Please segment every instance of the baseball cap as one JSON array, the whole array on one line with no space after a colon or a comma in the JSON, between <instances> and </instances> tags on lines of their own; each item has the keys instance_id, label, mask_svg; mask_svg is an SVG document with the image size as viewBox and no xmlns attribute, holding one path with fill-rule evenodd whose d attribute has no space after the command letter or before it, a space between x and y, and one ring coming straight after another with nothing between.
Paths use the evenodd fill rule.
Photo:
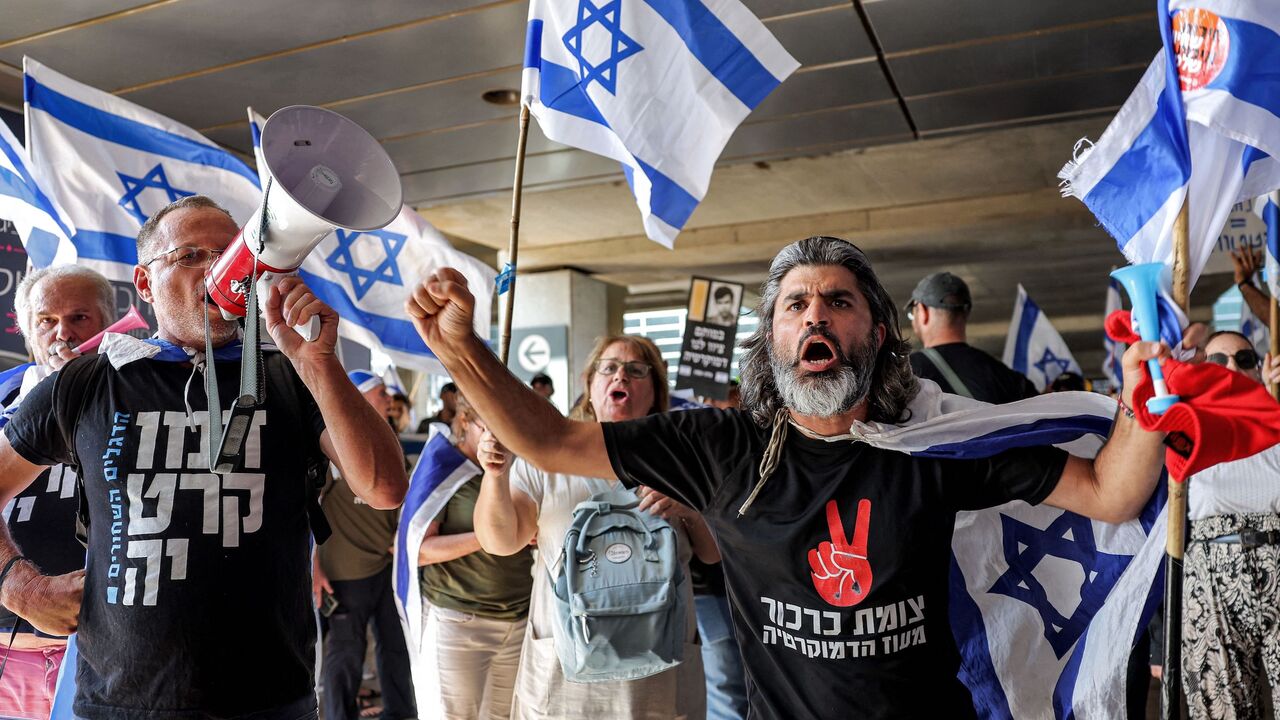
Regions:
<instances>
[{"instance_id":1,"label":"baseball cap","mask_svg":"<svg viewBox=\"0 0 1280 720\"><path fill-rule=\"evenodd\" d=\"M929 275L921 279L913 291L907 309L915 302L926 306L956 311L967 310L972 306L971 296L968 286L960 277L945 271L941 271ZM948 302L948 297L959 302Z\"/></svg>"},{"instance_id":2,"label":"baseball cap","mask_svg":"<svg viewBox=\"0 0 1280 720\"><path fill-rule=\"evenodd\" d=\"M348 373L349 378L359 391L363 393L385 384L381 378L367 370L355 370Z\"/></svg>"}]
</instances>

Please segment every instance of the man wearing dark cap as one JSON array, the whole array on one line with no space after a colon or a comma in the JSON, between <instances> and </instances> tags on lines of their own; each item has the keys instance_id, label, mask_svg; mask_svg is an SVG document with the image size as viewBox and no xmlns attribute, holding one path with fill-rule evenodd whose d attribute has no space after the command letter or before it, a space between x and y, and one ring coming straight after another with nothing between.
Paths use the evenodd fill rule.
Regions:
<instances>
[{"instance_id":1,"label":"man wearing dark cap","mask_svg":"<svg viewBox=\"0 0 1280 720\"><path fill-rule=\"evenodd\" d=\"M928 275L917 284L906 307L913 330L923 349L910 355L910 364L916 376L937 382L944 391L996 404L1006 403L1038 395L1035 386L1024 376L1014 371L988 354L966 343L966 326L972 303L969 287L962 279L951 273L943 271Z\"/></svg>"},{"instance_id":2,"label":"man wearing dark cap","mask_svg":"<svg viewBox=\"0 0 1280 720\"><path fill-rule=\"evenodd\" d=\"M536 392L550 401L554 393L554 385L550 376L544 373L537 373L530 381L530 387Z\"/></svg>"}]
</instances>

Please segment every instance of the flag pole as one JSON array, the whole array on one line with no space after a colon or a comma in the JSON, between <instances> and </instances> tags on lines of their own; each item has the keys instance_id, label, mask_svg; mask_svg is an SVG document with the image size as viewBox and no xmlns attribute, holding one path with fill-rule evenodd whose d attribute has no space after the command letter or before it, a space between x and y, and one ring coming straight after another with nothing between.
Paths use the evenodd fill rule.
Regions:
<instances>
[{"instance_id":1,"label":"flag pole","mask_svg":"<svg viewBox=\"0 0 1280 720\"><path fill-rule=\"evenodd\" d=\"M520 114L512 199L512 209L507 264L511 271L505 299L499 355L501 361L505 366L508 362L516 286L519 228L521 208L523 178L530 113L528 105L522 104Z\"/></svg>"},{"instance_id":2,"label":"flag pole","mask_svg":"<svg viewBox=\"0 0 1280 720\"><path fill-rule=\"evenodd\" d=\"M1270 329L1270 354L1273 359L1280 357L1280 300L1273 293L1270 299L1270 317L1269 321ZM1277 383L1271 387L1271 391L1273 398L1280 400L1280 383Z\"/></svg>"},{"instance_id":3,"label":"flag pole","mask_svg":"<svg viewBox=\"0 0 1280 720\"><path fill-rule=\"evenodd\" d=\"M1187 510L1186 483L1177 481L1170 474L1168 481L1164 624L1164 668L1162 676L1161 718L1171 720L1181 717L1182 598L1183 560L1186 540ZM1174 224L1174 257L1172 285L1173 299L1189 317L1190 311L1189 194L1185 198Z\"/></svg>"}]
</instances>

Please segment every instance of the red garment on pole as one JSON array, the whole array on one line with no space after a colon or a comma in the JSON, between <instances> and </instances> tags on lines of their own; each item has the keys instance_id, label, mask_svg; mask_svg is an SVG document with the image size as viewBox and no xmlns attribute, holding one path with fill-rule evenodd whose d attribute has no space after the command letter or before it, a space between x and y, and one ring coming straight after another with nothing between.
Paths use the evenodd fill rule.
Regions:
<instances>
[{"instance_id":1,"label":"red garment on pole","mask_svg":"<svg viewBox=\"0 0 1280 720\"><path fill-rule=\"evenodd\" d=\"M1154 415L1146 410L1146 401L1154 395L1154 386L1148 374L1134 389L1133 410L1142 428L1170 434L1166 456L1166 466L1171 476L1179 481L1217 464L1248 457L1280 443L1280 406L1261 384L1242 374L1212 363L1187 364L1169 358L1162 366L1169 392L1182 398L1162 415ZM1106 320L1106 333L1116 342L1137 343L1141 338L1132 330L1129 311L1115 311Z\"/></svg>"}]
</instances>

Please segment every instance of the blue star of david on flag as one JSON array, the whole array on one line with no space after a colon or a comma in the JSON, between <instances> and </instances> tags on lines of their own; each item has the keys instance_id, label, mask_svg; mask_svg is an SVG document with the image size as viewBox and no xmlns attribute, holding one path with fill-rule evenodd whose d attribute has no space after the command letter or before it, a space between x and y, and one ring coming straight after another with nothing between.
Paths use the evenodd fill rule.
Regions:
<instances>
[{"instance_id":1,"label":"blue star of david on flag","mask_svg":"<svg viewBox=\"0 0 1280 720\"><path fill-rule=\"evenodd\" d=\"M384 230L365 232L338 229L334 232L337 239L337 246L326 259L326 263L332 268L349 276L357 301L362 299L375 284L382 282L399 286L403 285L397 258L407 239L405 235ZM362 268L353 257L352 248L359 239L366 236L377 239L381 244L384 255L383 260L371 269Z\"/></svg>"},{"instance_id":2,"label":"blue star of david on flag","mask_svg":"<svg viewBox=\"0 0 1280 720\"><path fill-rule=\"evenodd\" d=\"M611 94L616 95L617 68L619 62L645 49L622 31L620 24L621 0L611 0L598 8L591 0L579 0L577 23L563 36L563 40L570 53L578 61L582 84L585 89L593 80ZM608 57L597 65L586 57L587 31L598 24L609 34Z\"/></svg>"},{"instance_id":3,"label":"blue star of david on flag","mask_svg":"<svg viewBox=\"0 0 1280 720\"><path fill-rule=\"evenodd\" d=\"M1090 520L1074 513L1064 511L1048 528L1042 530L1001 514L1004 559L1010 567L989 590L1028 604L1038 613L1044 626L1044 636L1059 659L1073 647L1114 586L1132 557L1105 553L1097 550ZM1080 588L1080 602L1070 616L1065 615L1050 601L1047 591L1034 574L1037 567L1048 556L1078 563L1084 575Z\"/></svg>"},{"instance_id":4,"label":"blue star of david on flag","mask_svg":"<svg viewBox=\"0 0 1280 720\"><path fill-rule=\"evenodd\" d=\"M141 178L127 175L118 171L116 173L126 191L117 203L138 221L140 225L145 223L149 216L141 210L138 196L146 189L157 189L163 191L168 198L167 202L173 202L182 197L193 196L195 192L175 188L169 183L162 164L158 163Z\"/></svg>"},{"instance_id":5,"label":"blue star of david on flag","mask_svg":"<svg viewBox=\"0 0 1280 720\"><path fill-rule=\"evenodd\" d=\"M1062 373L1069 371L1072 363L1071 359L1058 358L1053 352L1051 348L1046 348L1041 359L1033 364L1037 368L1049 379L1050 373L1046 367L1050 365L1055 365L1059 368L1058 373L1054 374L1053 377Z\"/></svg>"}]
</instances>

